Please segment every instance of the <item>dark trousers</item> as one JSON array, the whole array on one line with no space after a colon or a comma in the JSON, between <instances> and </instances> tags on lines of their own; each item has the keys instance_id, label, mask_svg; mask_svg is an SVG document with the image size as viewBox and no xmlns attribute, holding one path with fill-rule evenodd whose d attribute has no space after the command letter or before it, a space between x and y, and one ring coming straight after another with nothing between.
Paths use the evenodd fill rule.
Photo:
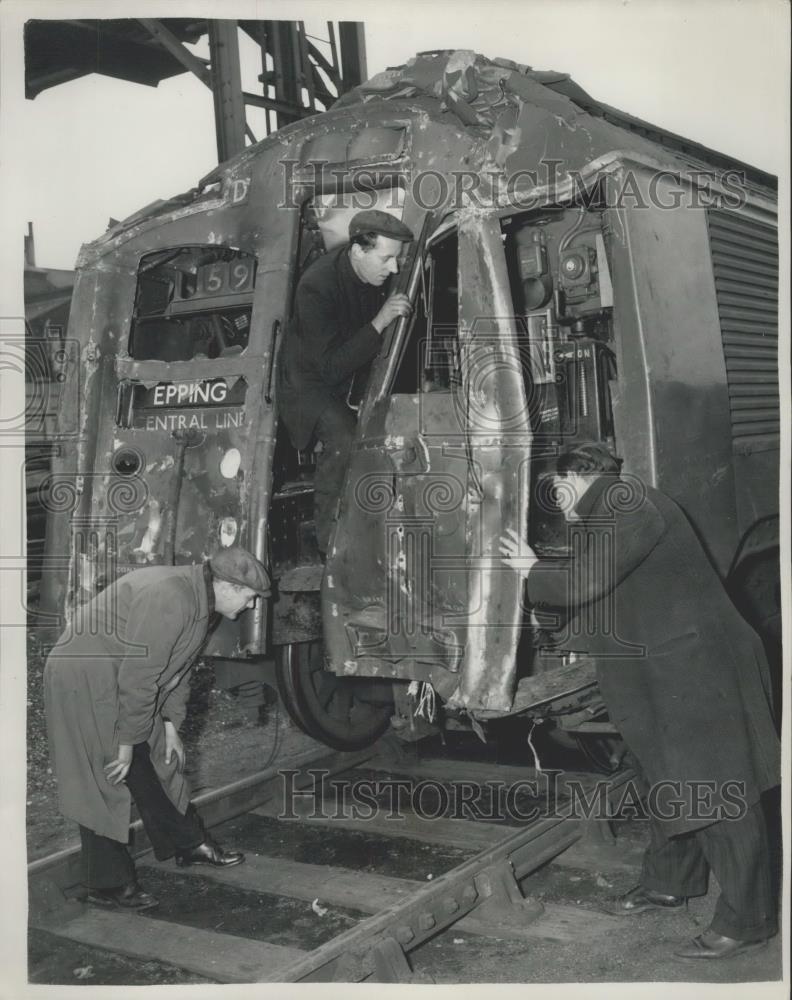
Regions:
<instances>
[{"instance_id":1,"label":"dark trousers","mask_svg":"<svg viewBox=\"0 0 792 1000\"><path fill-rule=\"evenodd\" d=\"M665 837L662 820L650 819L651 842L643 858L642 886L659 892L679 896L698 896L707 892L709 871L713 873L721 890L711 925L714 932L739 940L761 940L772 936L777 930L776 908L772 886L767 830L761 803L755 803L740 820L723 820L689 833L670 837Z\"/></svg>"},{"instance_id":2,"label":"dark trousers","mask_svg":"<svg viewBox=\"0 0 792 1000\"><path fill-rule=\"evenodd\" d=\"M325 409L317 422L314 432L316 437L322 444L322 450L317 454L314 484L314 512L317 541L320 552L326 552L334 529L336 505L341 494L348 465L356 428L356 416L342 401L334 401Z\"/></svg>"},{"instance_id":3,"label":"dark trousers","mask_svg":"<svg viewBox=\"0 0 792 1000\"><path fill-rule=\"evenodd\" d=\"M131 765L125 780L158 860L164 860L177 852L197 846L206 838L199 815L191 803L182 815L164 791L151 761L148 743L134 745ZM92 888L113 888L126 884L135 879L135 867L126 845L80 826L85 883Z\"/></svg>"}]
</instances>

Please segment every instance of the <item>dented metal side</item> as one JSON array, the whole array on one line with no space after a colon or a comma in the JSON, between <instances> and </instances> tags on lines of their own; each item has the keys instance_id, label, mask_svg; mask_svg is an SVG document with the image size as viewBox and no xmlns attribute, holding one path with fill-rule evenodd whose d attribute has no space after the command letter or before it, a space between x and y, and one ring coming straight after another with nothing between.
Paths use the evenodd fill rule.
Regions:
<instances>
[{"instance_id":1,"label":"dented metal side","mask_svg":"<svg viewBox=\"0 0 792 1000\"><path fill-rule=\"evenodd\" d=\"M61 574L56 598L66 613L114 576L131 568L165 562L197 562L234 539L265 558L271 455L276 419L272 396L262 384L271 370L275 340L289 297L297 228L297 209L279 206L277 183L280 159L297 148L270 142L268 151L228 172L219 198L201 199L168 212L130 221L82 251L68 336L79 343L79 367L69 375L73 403L80 415L76 435L64 436L63 453L54 471L56 481L75 483L73 502L50 533L50 554L71 555L71 575ZM130 356L130 344L142 261L168 248L225 248L252 256L256 263L255 286L243 300L251 315L247 346L239 353L174 361ZM130 403L130 426L119 424L119 409L125 387L144 390L172 385L193 390L208 384L225 387L223 395L235 401L227 406L165 405L138 412ZM230 656L263 651L266 607L237 630L221 653Z\"/></svg>"},{"instance_id":2,"label":"dented metal side","mask_svg":"<svg viewBox=\"0 0 792 1000\"><path fill-rule=\"evenodd\" d=\"M340 673L427 680L455 708L509 711L516 686L516 652L521 626L521 580L499 557L498 542L507 526L524 532L527 513L531 434L525 386L498 220L494 213L468 212L460 221L456 310L461 356L461 380L447 389L401 394L379 390L362 419L323 590L325 637L331 668Z\"/></svg>"}]
</instances>

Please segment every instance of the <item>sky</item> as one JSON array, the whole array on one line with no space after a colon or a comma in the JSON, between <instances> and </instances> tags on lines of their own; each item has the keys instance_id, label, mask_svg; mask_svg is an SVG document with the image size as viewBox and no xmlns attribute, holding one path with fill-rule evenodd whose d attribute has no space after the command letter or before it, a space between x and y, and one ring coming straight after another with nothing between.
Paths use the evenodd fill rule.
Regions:
<instances>
[{"instance_id":1,"label":"sky","mask_svg":"<svg viewBox=\"0 0 792 1000\"><path fill-rule=\"evenodd\" d=\"M326 39L326 17L365 20L368 75L404 62L418 51L437 48L471 48L490 57L501 56L539 68L568 72L591 96L773 173L785 171L788 146L788 6L785 0L520 0L497 3L437 0L430 6L409 2L389 5L295 0L288 8L277 2L237 3L227 0L222 9L223 16L303 18L310 33ZM13 122L20 140L10 146L20 177L18 210L34 224L37 264L55 268L71 268L81 244L101 234L111 216L120 219L154 200L188 189L215 164L216 152L211 94L193 75L183 74L152 88L94 75L47 90L34 99L15 102ZM26 0L25 16L96 16L98 4ZM148 3L105 3L100 8L104 16L163 15ZM170 2L167 16L219 16L217 4ZM256 90L253 43L242 51L244 86ZM266 136L259 111L247 116L258 139ZM193 51L208 56L205 42Z\"/></svg>"}]
</instances>

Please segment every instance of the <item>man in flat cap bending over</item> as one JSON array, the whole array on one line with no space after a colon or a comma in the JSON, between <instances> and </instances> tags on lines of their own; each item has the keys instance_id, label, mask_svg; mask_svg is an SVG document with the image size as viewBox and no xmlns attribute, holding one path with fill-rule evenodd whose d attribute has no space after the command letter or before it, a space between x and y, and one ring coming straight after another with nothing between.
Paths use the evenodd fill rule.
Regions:
<instances>
[{"instance_id":1,"label":"man in flat cap bending over","mask_svg":"<svg viewBox=\"0 0 792 1000\"><path fill-rule=\"evenodd\" d=\"M393 319L410 313L410 305L406 294L386 294L385 286L391 275L398 273L398 260L404 244L413 240L413 233L395 217L378 209L358 212L349 223L349 242L329 251L308 267L297 287L293 320L285 343L278 392L279 412L295 447L303 451L315 437L323 447L317 458L314 488L315 525L319 551L324 557L333 532L335 504L341 492L355 431L356 418L346 401L355 374L369 365L380 349L381 335Z\"/></svg>"},{"instance_id":2,"label":"man in flat cap bending over","mask_svg":"<svg viewBox=\"0 0 792 1000\"><path fill-rule=\"evenodd\" d=\"M44 675L45 708L53 769L57 778L61 813L79 824L88 903L137 912L158 906L158 900L141 888L128 847L131 799L135 802L158 861L175 855L178 866L198 864L227 867L244 861L241 852L225 850L206 833L193 805L183 775L185 756L178 730L185 717L191 668L219 614L233 620L271 590L266 568L245 549L234 547L220 550L202 565L156 566L134 570L122 576L77 611L48 657Z\"/></svg>"}]
</instances>

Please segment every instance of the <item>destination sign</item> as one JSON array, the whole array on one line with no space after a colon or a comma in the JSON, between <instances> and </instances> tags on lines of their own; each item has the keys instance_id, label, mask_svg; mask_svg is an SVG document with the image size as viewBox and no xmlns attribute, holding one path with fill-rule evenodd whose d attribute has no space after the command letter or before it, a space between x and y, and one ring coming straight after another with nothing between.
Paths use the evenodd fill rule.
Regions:
<instances>
[{"instance_id":1,"label":"destination sign","mask_svg":"<svg viewBox=\"0 0 792 1000\"><path fill-rule=\"evenodd\" d=\"M256 263L254 259L239 258L231 262L218 262L205 265L198 269L196 294L206 296L249 293L253 290Z\"/></svg>"},{"instance_id":2,"label":"destination sign","mask_svg":"<svg viewBox=\"0 0 792 1000\"><path fill-rule=\"evenodd\" d=\"M169 433L182 430L219 431L244 427L244 409L215 408L211 410L188 411L158 410L150 410L135 414L133 424L135 428L151 431L163 431Z\"/></svg>"},{"instance_id":3,"label":"destination sign","mask_svg":"<svg viewBox=\"0 0 792 1000\"><path fill-rule=\"evenodd\" d=\"M240 378L230 387L225 379L175 382L162 382L150 388L140 385L135 385L134 408L135 413L148 410L226 407L244 404L247 386L244 378Z\"/></svg>"}]
</instances>

